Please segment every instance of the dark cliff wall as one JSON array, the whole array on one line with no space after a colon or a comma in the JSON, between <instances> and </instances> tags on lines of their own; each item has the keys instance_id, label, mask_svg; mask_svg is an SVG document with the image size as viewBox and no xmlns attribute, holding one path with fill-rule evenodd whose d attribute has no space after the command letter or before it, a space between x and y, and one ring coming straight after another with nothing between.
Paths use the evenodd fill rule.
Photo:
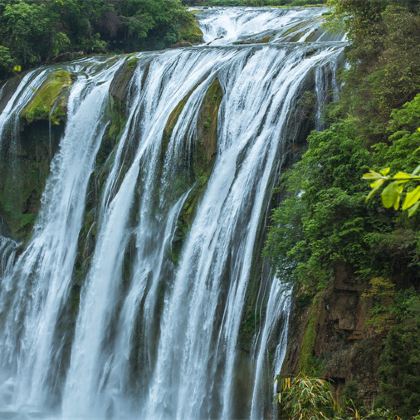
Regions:
<instances>
[{"instance_id":1,"label":"dark cliff wall","mask_svg":"<svg viewBox=\"0 0 420 420\"><path fill-rule=\"evenodd\" d=\"M339 397L345 396L369 406L373 403L378 392L378 371L382 345L380 337L371 334L368 319L370 303L363 295L368 285L358 284L345 266L337 266L331 285L327 289L317 294L311 302L301 301L299 294L295 294L290 323L290 333L287 352L281 375L288 376L293 376L303 371L307 374L322 377L330 381Z\"/></svg>"},{"instance_id":2,"label":"dark cliff wall","mask_svg":"<svg viewBox=\"0 0 420 420\"><path fill-rule=\"evenodd\" d=\"M38 106L30 108L26 108L22 111L23 115L20 124L13 120L6 126L0 145L2 157L0 161L0 225L1 233L21 241L26 241L31 231L39 210L41 198L50 169L51 160L57 150L59 141L64 131L64 115L50 123L48 116L51 109L43 109L41 113L31 115L31 119L25 117L27 110L39 112ZM0 111L4 108L11 97L20 81L20 76L8 81L4 86ZM47 89L39 92L49 92L48 86Z\"/></svg>"}]
</instances>

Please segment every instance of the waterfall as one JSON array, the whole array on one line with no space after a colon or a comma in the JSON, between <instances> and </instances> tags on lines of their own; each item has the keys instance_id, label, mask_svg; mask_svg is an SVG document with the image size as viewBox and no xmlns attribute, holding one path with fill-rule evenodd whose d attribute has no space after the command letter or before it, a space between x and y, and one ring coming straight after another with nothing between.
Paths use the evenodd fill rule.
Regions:
<instances>
[{"instance_id":1,"label":"waterfall","mask_svg":"<svg viewBox=\"0 0 420 420\"><path fill-rule=\"evenodd\" d=\"M290 126L303 94L309 90L315 98L313 127L321 128L324 106L336 93L335 72L346 43L321 29L323 8L295 9L247 8L202 8L197 14L206 42L201 46L115 57L91 58L28 72L0 113L0 146L19 142L20 114L55 68L64 68L74 76L68 97L66 125L51 165L32 235L21 243L0 235L0 411L44 418L144 418L150 419L253 418L271 417L274 381L285 355L291 295L290 286L275 277L260 254L274 189L297 129ZM123 74L129 74L120 127L115 131L115 90Z\"/></svg>"}]
</instances>

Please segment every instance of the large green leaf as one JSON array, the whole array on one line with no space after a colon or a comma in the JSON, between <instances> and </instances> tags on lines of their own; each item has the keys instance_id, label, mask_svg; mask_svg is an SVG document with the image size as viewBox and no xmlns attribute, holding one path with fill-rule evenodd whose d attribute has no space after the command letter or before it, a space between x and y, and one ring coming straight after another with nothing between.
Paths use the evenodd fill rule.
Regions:
<instances>
[{"instance_id":1,"label":"large green leaf","mask_svg":"<svg viewBox=\"0 0 420 420\"><path fill-rule=\"evenodd\" d=\"M384 189L381 195L384 207L388 208L395 207L396 204L399 204L400 196L402 192L402 187L397 184L399 183L395 182L392 182Z\"/></svg>"},{"instance_id":2,"label":"large green leaf","mask_svg":"<svg viewBox=\"0 0 420 420\"><path fill-rule=\"evenodd\" d=\"M417 186L414 190L407 192L402 208L404 210L406 210L410 208L416 204L420 199L420 186Z\"/></svg>"}]
</instances>

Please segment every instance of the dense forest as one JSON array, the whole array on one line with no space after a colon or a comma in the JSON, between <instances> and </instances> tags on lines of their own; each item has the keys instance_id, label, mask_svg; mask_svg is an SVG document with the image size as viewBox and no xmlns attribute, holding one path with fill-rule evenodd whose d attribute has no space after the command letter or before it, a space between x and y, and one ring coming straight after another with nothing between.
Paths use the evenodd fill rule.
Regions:
<instances>
[{"instance_id":1,"label":"dense forest","mask_svg":"<svg viewBox=\"0 0 420 420\"><path fill-rule=\"evenodd\" d=\"M395 174L399 171L414 172L420 162L420 26L419 5L417 1L336 0L331 2L333 7L333 20L344 22L351 43L346 56L351 67L340 74L343 86L340 101L330 106L326 116L327 129L309 135L307 152L283 177L281 184L283 201L273 214L273 222L266 249L281 276L289 278L295 285L297 306L316 308L315 302L327 295L343 271L362 292L361 297L370 308L364 334L369 338L370 345L365 349L367 355L379 354L378 378L379 392L374 402L378 410L375 418L392 418L395 414L407 419L417 414L420 406L420 333L419 256L420 246L419 225L420 213L401 211L401 203L396 203L395 209L384 210L379 191L371 201L365 201L370 188L362 176L370 168ZM312 348L316 339L316 330L305 332L306 353L300 371L308 375L323 376L325 372L324 359L332 355L315 355ZM364 385L356 380L345 388L344 394L356 402ZM409 184L409 191L419 191L418 179Z\"/></svg>"},{"instance_id":2,"label":"dense forest","mask_svg":"<svg viewBox=\"0 0 420 420\"><path fill-rule=\"evenodd\" d=\"M0 80L12 72L50 62L67 60L88 54L97 54L111 52L129 52L147 49L161 49L175 44L180 41L196 42L201 40L201 33L193 16L178 0L129 0L125 1L113 0L0 0Z\"/></svg>"}]
</instances>

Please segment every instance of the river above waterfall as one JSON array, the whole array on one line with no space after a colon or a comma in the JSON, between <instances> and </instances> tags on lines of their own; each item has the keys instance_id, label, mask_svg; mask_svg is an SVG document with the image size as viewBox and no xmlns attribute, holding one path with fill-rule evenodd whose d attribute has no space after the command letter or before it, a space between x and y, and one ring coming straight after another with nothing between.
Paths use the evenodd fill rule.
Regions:
<instances>
[{"instance_id":1,"label":"river above waterfall","mask_svg":"<svg viewBox=\"0 0 420 420\"><path fill-rule=\"evenodd\" d=\"M36 128L22 118L32 100L58 70L71 74L66 100L66 114L58 144L50 147L49 171L32 232L27 238L13 238L11 225L0 239L0 418L132 419L273 418L274 376L279 372L285 352L291 288L276 277L261 254L275 185L303 128L321 128L323 106L337 95L336 74L345 44L341 37L326 33L322 27L323 8L199 8L196 14L204 35L204 45L113 57L98 57L37 69L25 75L6 101L0 116L0 152L11 179L19 180L20 158L27 143L24 132ZM301 112L307 97L312 98L311 117ZM54 128L45 124L51 138ZM37 121L36 130L41 130L42 121Z\"/></svg>"}]
</instances>

